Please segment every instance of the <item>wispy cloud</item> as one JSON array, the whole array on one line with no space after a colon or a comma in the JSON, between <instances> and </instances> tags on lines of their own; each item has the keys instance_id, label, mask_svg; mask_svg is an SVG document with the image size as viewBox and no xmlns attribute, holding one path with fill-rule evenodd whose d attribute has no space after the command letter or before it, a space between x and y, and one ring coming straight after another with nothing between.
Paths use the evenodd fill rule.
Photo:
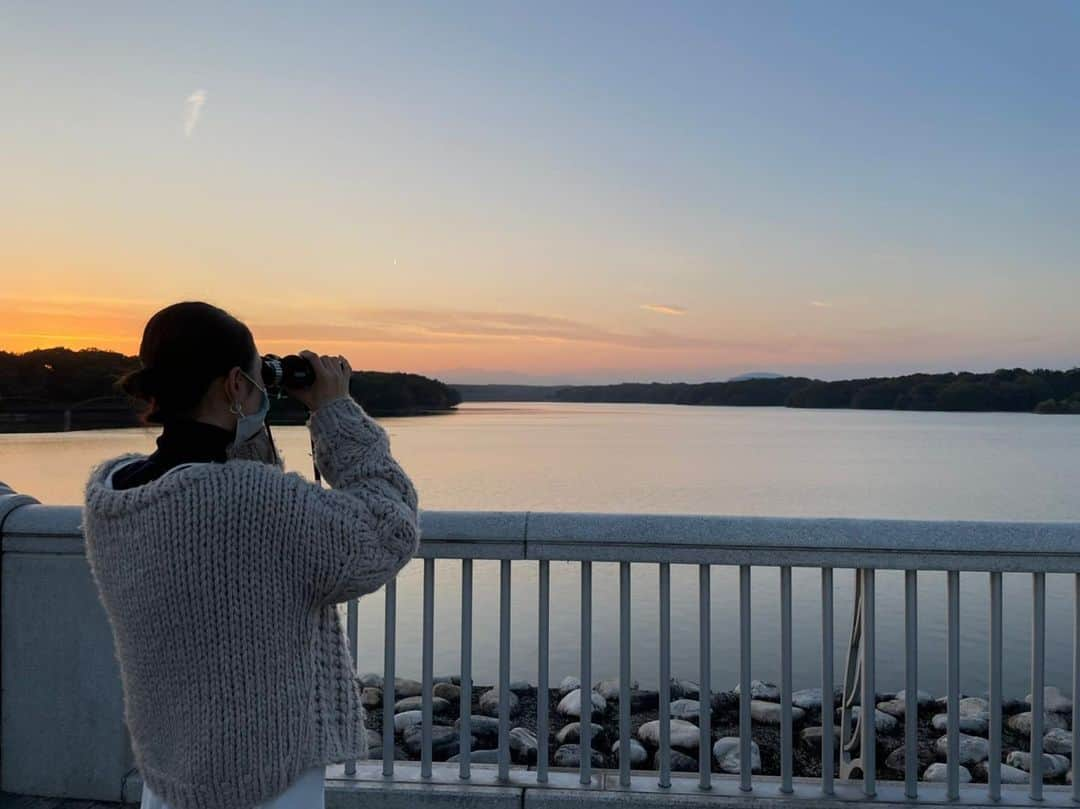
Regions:
<instances>
[{"instance_id":1,"label":"wispy cloud","mask_svg":"<svg viewBox=\"0 0 1080 809\"><path fill-rule=\"evenodd\" d=\"M326 310L326 319L318 324L288 319L261 319L251 325L261 341L272 342L314 338L349 343L432 344L517 341L535 343L603 344L641 350L747 350L767 347L758 341L741 339L731 340L707 336L683 335L655 329L632 332L617 331L563 317L520 312L375 308L338 311Z\"/></svg>"},{"instance_id":2,"label":"wispy cloud","mask_svg":"<svg viewBox=\"0 0 1080 809\"><path fill-rule=\"evenodd\" d=\"M813 300L809 302L810 306L818 308L828 308L832 307L832 303L827 301L819 300Z\"/></svg>"},{"instance_id":3,"label":"wispy cloud","mask_svg":"<svg viewBox=\"0 0 1080 809\"><path fill-rule=\"evenodd\" d=\"M186 99L185 106L185 116L184 131L186 137L190 137L199 121L201 113L207 98L207 94L205 90L200 89L195 91Z\"/></svg>"},{"instance_id":4,"label":"wispy cloud","mask_svg":"<svg viewBox=\"0 0 1080 809\"><path fill-rule=\"evenodd\" d=\"M639 308L658 313L676 316L685 314L687 310L683 307L675 305L657 304L642 304Z\"/></svg>"}]
</instances>

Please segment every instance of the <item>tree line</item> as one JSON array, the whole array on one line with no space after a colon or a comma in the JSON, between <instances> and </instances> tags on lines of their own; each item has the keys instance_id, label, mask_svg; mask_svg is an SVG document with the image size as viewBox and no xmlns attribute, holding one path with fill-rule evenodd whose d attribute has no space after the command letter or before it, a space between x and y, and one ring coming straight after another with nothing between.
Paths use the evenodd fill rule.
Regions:
<instances>
[{"instance_id":1,"label":"tree line","mask_svg":"<svg viewBox=\"0 0 1080 809\"><path fill-rule=\"evenodd\" d=\"M0 351L0 431L19 429L62 429L59 415L77 405L70 425L80 429L103 426L130 426L138 423L141 406L116 387L117 379L142 365L138 358L117 352L95 349L74 350L58 347L18 353ZM354 398L372 415L409 415L450 410L462 401L458 392L437 380L415 374L360 371L353 373L350 390ZM271 419L277 423L302 423L307 416L305 407L292 398L272 398Z\"/></svg>"},{"instance_id":2,"label":"tree line","mask_svg":"<svg viewBox=\"0 0 1080 809\"><path fill-rule=\"evenodd\" d=\"M724 382L688 383L628 383L594 386L568 386L551 389L550 398L555 401L586 402L748 406L783 406L797 408L840 408L966 412L988 411L1059 413L1080 413L1080 368L1064 371L1014 368L985 373L912 374L898 377L880 377L835 381L825 381L802 377L763 378Z\"/></svg>"}]
</instances>

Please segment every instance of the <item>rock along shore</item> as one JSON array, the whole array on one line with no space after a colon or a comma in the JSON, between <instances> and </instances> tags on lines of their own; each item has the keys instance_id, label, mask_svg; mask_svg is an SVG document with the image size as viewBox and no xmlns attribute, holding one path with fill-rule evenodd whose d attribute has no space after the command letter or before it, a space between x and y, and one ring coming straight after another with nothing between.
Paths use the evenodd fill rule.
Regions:
<instances>
[{"instance_id":1,"label":"rock along shore","mask_svg":"<svg viewBox=\"0 0 1080 809\"><path fill-rule=\"evenodd\" d=\"M738 747L739 688L711 694L711 750L700 751L699 721L702 709L697 683L687 680L671 680L671 763L673 771L697 771L701 754L708 755L713 773L739 773L741 765ZM583 699L577 678L567 677L549 693L549 764L554 767L577 767L581 759L580 726ZM774 684L758 680L751 683L752 771L757 773L780 775L780 689ZM1043 772L1046 783L1072 783L1071 700L1049 685L1044 698ZM819 778L822 772L821 747L823 701L821 689L805 689L793 693L794 775ZM959 720L961 781L986 782L989 768L989 702L982 696L964 696L960 701ZM919 775L922 780L944 780L947 743L946 699L919 691L917 725ZM876 718L878 778L904 779L905 696L902 692L877 694ZM619 682L608 680L595 683L591 693L591 759L595 767L619 767ZM1030 698L1003 700L1001 782L1026 783L1030 766ZM659 693L631 683L631 767L648 770L659 769ZM460 678L451 676L436 677L433 692L433 758L437 761L456 760L460 751ZM538 753L536 733L537 688L528 682L510 683L510 754L514 764L535 765ZM420 760L421 683L400 678L395 681L395 759ZM499 692L494 687L474 685L470 712L473 762L497 761ZM360 675L371 746L370 759L382 759L383 681L379 674ZM834 765L838 763L841 694L832 694L836 739Z\"/></svg>"}]
</instances>

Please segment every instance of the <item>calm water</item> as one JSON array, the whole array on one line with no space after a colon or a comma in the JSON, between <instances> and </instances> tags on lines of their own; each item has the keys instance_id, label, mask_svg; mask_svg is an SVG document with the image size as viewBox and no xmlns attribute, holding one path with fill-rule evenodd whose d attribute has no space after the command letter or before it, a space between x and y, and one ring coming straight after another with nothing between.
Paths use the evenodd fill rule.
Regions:
<instances>
[{"instance_id":1,"label":"calm water","mask_svg":"<svg viewBox=\"0 0 1080 809\"><path fill-rule=\"evenodd\" d=\"M501 509L1014 520L1080 520L1080 418L1006 414L961 414L622 405L482 403L462 405L456 414L385 421L395 454L419 487L421 506L428 509ZM47 503L78 503L89 466L122 451L151 451L155 433L134 429L55 434L0 435L0 480ZM719 566L712 571L713 681L716 688L734 686L738 666L737 571ZM552 563L552 681L578 670L578 579L575 565ZM962 574L962 682L972 694L986 688L987 575ZM819 580L817 570L795 570L795 687L816 686L820 659ZM883 572L878 581L878 670L881 689L902 688L903 574ZM944 574L920 575L920 687L944 693ZM754 568L753 676L776 680L779 674L778 570ZM1005 575L1006 692L1026 694L1031 577ZM642 685L655 685L657 664L656 567L642 564L634 570L634 670ZM597 677L618 674L617 567L598 563L594 567L594 672ZM676 566L673 570L673 673L697 679L697 571ZM497 563L475 563L475 671L478 681L492 681L497 667ZM513 677L535 681L536 564L514 563ZM1064 688L1070 682L1072 585L1067 576L1048 576L1047 681ZM436 672L454 672L458 666L459 564L437 564ZM398 671L406 676L420 674L420 567L410 564L399 583ZM382 593L362 600L361 669L382 668ZM304 427L283 427L274 431L289 468L311 475L307 435ZM851 572L837 571L835 659L840 672L850 615Z\"/></svg>"}]
</instances>

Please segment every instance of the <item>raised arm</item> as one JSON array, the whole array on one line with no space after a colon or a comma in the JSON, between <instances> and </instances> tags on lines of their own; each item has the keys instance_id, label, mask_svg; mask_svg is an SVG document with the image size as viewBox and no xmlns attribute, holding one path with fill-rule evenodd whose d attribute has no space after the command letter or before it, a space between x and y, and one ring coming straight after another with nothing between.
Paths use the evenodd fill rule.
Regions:
<instances>
[{"instance_id":1,"label":"raised arm","mask_svg":"<svg viewBox=\"0 0 1080 809\"><path fill-rule=\"evenodd\" d=\"M418 498L412 482L391 455L388 433L349 396L347 382L350 370L342 358L345 387L334 387L324 379L329 374L325 364L316 364L317 380L308 424L313 442L315 463L330 489L325 489L290 475L290 484L299 498L307 568L312 576L321 602L340 602L372 592L398 572L415 553L419 543Z\"/></svg>"},{"instance_id":2,"label":"raised arm","mask_svg":"<svg viewBox=\"0 0 1080 809\"><path fill-rule=\"evenodd\" d=\"M390 453L388 435L352 398L342 398L325 404L312 414L309 425L314 443L316 464L331 489L321 487L294 474L280 475L284 499L295 505L287 519L296 519L295 546L300 569L313 588L319 602L342 602L375 591L400 570L415 555L419 542L417 496L414 486Z\"/></svg>"}]
</instances>

